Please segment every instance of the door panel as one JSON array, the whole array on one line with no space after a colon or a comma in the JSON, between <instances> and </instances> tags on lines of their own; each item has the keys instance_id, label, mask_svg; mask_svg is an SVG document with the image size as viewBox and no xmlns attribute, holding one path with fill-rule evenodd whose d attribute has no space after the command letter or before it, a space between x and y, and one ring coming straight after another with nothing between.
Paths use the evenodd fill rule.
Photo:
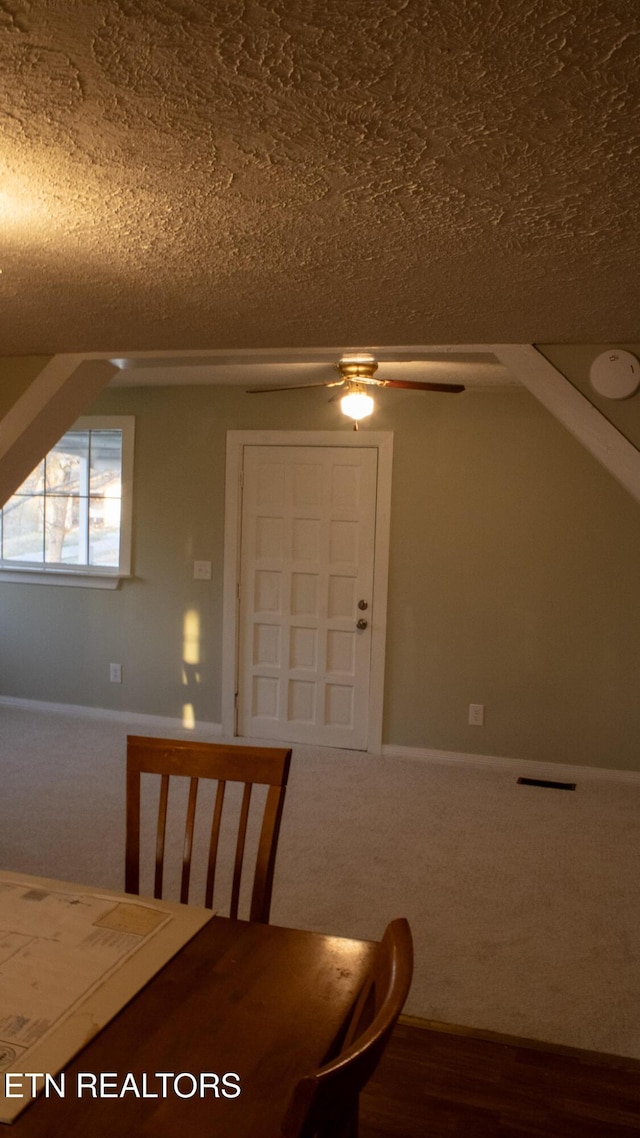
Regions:
<instances>
[{"instance_id":1,"label":"door panel","mask_svg":"<svg viewBox=\"0 0 640 1138\"><path fill-rule=\"evenodd\" d=\"M244 448L239 605L238 731L241 735L364 749L367 741L377 466L376 448L249 446ZM357 619L366 619L367 628L356 629ZM367 601L366 611L357 608L359 600Z\"/></svg>"}]
</instances>

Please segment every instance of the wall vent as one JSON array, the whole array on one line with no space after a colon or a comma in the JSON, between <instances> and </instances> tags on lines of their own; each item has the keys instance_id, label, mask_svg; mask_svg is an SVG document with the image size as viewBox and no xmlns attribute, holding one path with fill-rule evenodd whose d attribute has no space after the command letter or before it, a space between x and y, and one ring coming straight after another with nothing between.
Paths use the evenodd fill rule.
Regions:
<instances>
[{"instance_id":1,"label":"wall vent","mask_svg":"<svg viewBox=\"0 0 640 1138\"><path fill-rule=\"evenodd\" d=\"M559 790L572 791L576 789L576 783L554 781L550 780L522 777L517 780L518 784L541 787Z\"/></svg>"}]
</instances>

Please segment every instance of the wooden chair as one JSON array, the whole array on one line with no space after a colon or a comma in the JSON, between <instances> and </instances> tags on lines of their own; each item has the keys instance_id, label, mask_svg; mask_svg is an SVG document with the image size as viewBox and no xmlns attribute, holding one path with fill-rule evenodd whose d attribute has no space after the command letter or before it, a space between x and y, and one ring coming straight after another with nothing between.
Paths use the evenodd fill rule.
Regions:
<instances>
[{"instance_id":1,"label":"wooden chair","mask_svg":"<svg viewBox=\"0 0 640 1138\"><path fill-rule=\"evenodd\" d=\"M180 901L188 904L199 779L217 780L209 844L204 905L212 909L222 816L227 782L244 783L233 869L230 916L237 917L252 789L257 783L268 786L258 845L249 916L250 921L268 923L277 845L291 757L291 750L239 746L181 740L127 736L126 847L125 890L138 895L140 883L141 774L147 773L160 775L160 791L156 837L154 897L162 897L170 777L187 776L190 781L184 828Z\"/></svg>"},{"instance_id":2,"label":"wooden chair","mask_svg":"<svg viewBox=\"0 0 640 1138\"><path fill-rule=\"evenodd\" d=\"M401 1012L410 988L413 970L413 948L409 923L404 919L397 919L390 923L379 946L371 973L361 992L338 1056L301 1080L294 1091L281 1132L282 1138L358 1138L358 1095L374 1072L381 1058L395 1024Z\"/></svg>"}]
</instances>

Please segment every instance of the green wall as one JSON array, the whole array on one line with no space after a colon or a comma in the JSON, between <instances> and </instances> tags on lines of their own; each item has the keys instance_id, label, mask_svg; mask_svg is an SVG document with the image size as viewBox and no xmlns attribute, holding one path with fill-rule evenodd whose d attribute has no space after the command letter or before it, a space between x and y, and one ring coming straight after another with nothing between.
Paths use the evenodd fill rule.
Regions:
<instances>
[{"instance_id":1,"label":"green wall","mask_svg":"<svg viewBox=\"0 0 640 1138\"><path fill-rule=\"evenodd\" d=\"M636 595L640 566L640 507L552 416L522 388L447 396L395 391L380 393L371 429L395 431L384 742L402 745L638 770L640 617ZM135 414L134 578L113 591L0 583L0 694L177 717L191 703L199 721L220 721L220 692L225 438L228 429L350 429L325 390L249 396L240 389L204 387L108 389L89 412ZM198 663L184 667L185 616L198 625ZM468 703L486 704L485 727L467 726ZM192 580L193 559L213 561L212 581ZM122 662L124 684L109 684L108 664Z\"/></svg>"}]
</instances>

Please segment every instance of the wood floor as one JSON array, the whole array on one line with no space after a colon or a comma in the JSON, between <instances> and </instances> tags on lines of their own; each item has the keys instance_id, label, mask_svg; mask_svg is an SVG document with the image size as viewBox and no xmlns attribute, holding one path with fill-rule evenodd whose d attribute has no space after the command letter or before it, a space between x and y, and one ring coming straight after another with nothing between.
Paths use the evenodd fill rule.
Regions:
<instances>
[{"instance_id":1,"label":"wood floor","mask_svg":"<svg viewBox=\"0 0 640 1138\"><path fill-rule=\"evenodd\" d=\"M437 1029L399 1024L379 1069L361 1097L360 1138L576 1138L621 1138L640 1134L640 1061L546 1046L475 1037L463 1029Z\"/></svg>"}]
</instances>

